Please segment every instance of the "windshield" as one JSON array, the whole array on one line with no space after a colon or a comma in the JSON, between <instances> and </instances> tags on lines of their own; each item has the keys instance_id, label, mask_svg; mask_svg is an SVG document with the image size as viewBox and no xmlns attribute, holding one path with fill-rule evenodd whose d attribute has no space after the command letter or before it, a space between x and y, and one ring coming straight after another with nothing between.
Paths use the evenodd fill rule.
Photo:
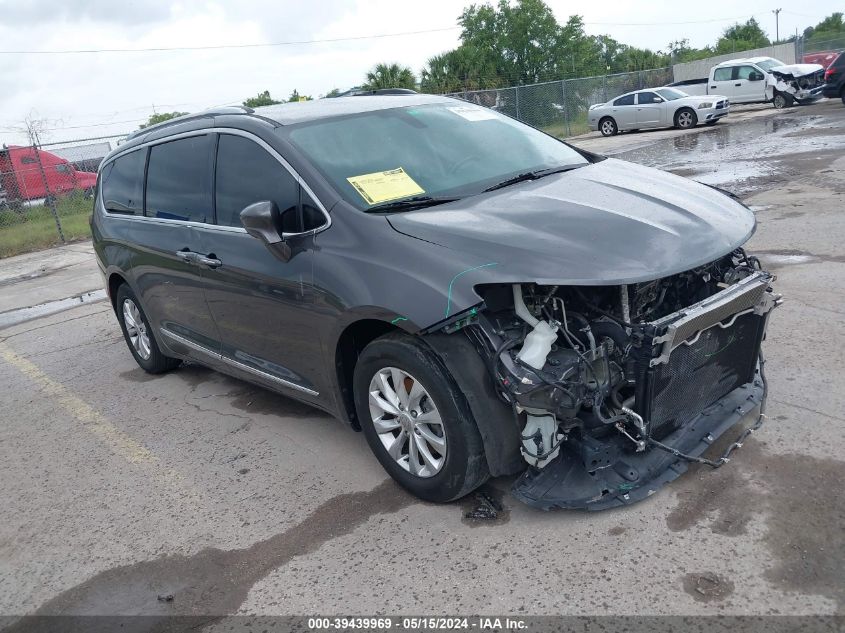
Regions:
<instances>
[{"instance_id":1,"label":"windshield","mask_svg":"<svg viewBox=\"0 0 845 633\"><path fill-rule=\"evenodd\" d=\"M762 68L767 71L771 70L771 69L776 67L783 66L783 63L779 61L772 58L767 59L756 63L756 65Z\"/></svg>"},{"instance_id":2,"label":"windshield","mask_svg":"<svg viewBox=\"0 0 845 633\"><path fill-rule=\"evenodd\" d=\"M572 148L560 141L492 110L456 101L452 104L438 104L388 109L303 123L288 127L290 140L305 154L346 200L359 209L367 209L386 202L415 197L462 197L480 193L486 188L516 175L531 171L562 167L578 167L588 164L587 160Z\"/></svg>"},{"instance_id":3,"label":"windshield","mask_svg":"<svg viewBox=\"0 0 845 633\"><path fill-rule=\"evenodd\" d=\"M690 96L685 93L679 90L674 89L670 88L662 88L655 90L658 94L668 101L670 101Z\"/></svg>"}]
</instances>

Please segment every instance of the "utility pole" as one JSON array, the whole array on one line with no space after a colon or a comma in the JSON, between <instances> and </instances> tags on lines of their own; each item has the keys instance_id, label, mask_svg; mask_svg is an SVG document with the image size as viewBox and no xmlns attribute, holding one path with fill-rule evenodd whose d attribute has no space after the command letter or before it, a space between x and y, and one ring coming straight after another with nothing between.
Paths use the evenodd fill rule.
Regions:
<instances>
[{"instance_id":1,"label":"utility pole","mask_svg":"<svg viewBox=\"0 0 845 633\"><path fill-rule=\"evenodd\" d=\"M779 13L780 13L782 9L781 8L777 8L777 9L772 10L772 12L775 16L776 20L776 38L775 42L776 44L779 40Z\"/></svg>"}]
</instances>

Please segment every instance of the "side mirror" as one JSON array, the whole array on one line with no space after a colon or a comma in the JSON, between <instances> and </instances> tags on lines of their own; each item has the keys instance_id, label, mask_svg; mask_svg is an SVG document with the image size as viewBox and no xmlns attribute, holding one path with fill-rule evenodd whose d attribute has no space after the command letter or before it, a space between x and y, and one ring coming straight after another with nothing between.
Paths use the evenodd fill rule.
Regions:
<instances>
[{"instance_id":1,"label":"side mirror","mask_svg":"<svg viewBox=\"0 0 845 633\"><path fill-rule=\"evenodd\" d=\"M277 205L271 201L260 201L245 207L240 213L241 222L248 234L261 240L267 244L276 244L285 240L279 231L280 221L280 214Z\"/></svg>"},{"instance_id":2,"label":"side mirror","mask_svg":"<svg viewBox=\"0 0 845 633\"><path fill-rule=\"evenodd\" d=\"M653 101L655 103L662 103L664 100L660 97L655 97Z\"/></svg>"},{"instance_id":3,"label":"side mirror","mask_svg":"<svg viewBox=\"0 0 845 633\"><path fill-rule=\"evenodd\" d=\"M764 75L762 73L758 72L751 72L749 76L749 80L752 81L761 81L764 79Z\"/></svg>"}]
</instances>

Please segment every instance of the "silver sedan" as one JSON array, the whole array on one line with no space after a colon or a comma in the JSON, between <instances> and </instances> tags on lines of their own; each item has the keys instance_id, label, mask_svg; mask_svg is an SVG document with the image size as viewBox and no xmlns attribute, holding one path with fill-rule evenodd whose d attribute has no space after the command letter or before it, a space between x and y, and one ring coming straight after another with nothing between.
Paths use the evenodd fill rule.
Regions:
<instances>
[{"instance_id":1,"label":"silver sedan","mask_svg":"<svg viewBox=\"0 0 845 633\"><path fill-rule=\"evenodd\" d=\"M711 125L729 113L730 105L727 97L717 95L699 96L691 96L674 88L662 87L660 88L636 91L622 95L610 102L591 106L588 112L588 122L591 130L599 130L605 136L612 136L621 131L654 128L676 127L682 129L692 128L700 123Z\"/></svg>"}]
</instances>

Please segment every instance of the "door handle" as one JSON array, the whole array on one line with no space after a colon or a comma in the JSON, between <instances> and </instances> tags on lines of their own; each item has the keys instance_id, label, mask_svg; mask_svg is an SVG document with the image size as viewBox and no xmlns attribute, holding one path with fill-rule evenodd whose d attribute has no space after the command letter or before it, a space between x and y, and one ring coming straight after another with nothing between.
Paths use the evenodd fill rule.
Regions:
<instances>
[{"instance_id":1,"label":"door handle","mask_svg":"<svg viewBox=\"0 0 845 633\"><path fill-rule=\"evenodd\" d=\"M196 263L204 265L210 268L215 269L222 266L222 261L216 258L212 255L208 256L196 254Z\"/></svg>"},{"instance_id":2,"label":"door handle","mask_svg":"<svg viewBox=\"0 0 845 633\"><path fill-rule=\"evenodd\" d=\"M741 83L737 83L733 85L736 87L741 87L742 84Z\"/></svg>"},{"instance_id":3,"label":"door handle","mask_svg":"<svg viewBox=\"0 0 845 633\"><path fill-rule=\"evenodd\" d=\"M196 264L208 266L210 268L217 268L222 266L222 261L216 258L212 254L208 256L188 250L181 250L176 252L176 256L185 261Z\"/></svg>"},{"instance_id":4,"label":"door handle","mask_svg":"<svg viewBox=\"0 0 845 633\"><path fill-rule=\"evenodd\" d=\"M715 89L718 87L715 85L709 86L713 89Z\"/></svg>"}]
</instances>

